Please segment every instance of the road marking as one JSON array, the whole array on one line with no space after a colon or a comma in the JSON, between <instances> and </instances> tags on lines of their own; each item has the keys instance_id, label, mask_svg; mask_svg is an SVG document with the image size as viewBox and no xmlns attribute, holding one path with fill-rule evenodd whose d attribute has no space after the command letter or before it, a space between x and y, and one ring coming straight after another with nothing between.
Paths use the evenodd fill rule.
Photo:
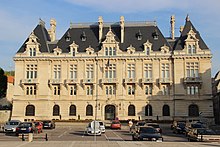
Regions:
<instances>
[{"instance_id":1,"label":"road marking","mask_svg":"<svg viewBox=\"0 0 220 147\"><path fill-rule=\"evenodd\" d=\"M106 134L104 134L105 137L108 142L109 140Z\"/></svg>"},{"instance_id":2,"label":"road marking","mask_svg":"<svg viewBox=\"0 0 220 147\"><path fill-rule=\"evenodd\" d=\"M65 132L58 136L58 138L59 138L66 134L67 132L66 130Z\"/></svg>"},{"instance_id":3,"label":"road marking","mask_svg":"<svg viewBox=\"0 0 220 147\"><path fill-rule=\"evenodd\" d=\"M113 135L114 133L119 139L120 137L120 140L124 141L124 139L122 138L113 131Z\"/></svg>"}]
</instances>

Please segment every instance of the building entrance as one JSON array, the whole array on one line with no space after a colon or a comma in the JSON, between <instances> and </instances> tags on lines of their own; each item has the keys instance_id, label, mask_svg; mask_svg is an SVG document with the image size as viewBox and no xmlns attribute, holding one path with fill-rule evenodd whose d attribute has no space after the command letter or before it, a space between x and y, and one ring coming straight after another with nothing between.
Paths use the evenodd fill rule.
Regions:
<instances>
[{"instance_id":1,"label":"building entrance","mask_svg":"<svg viewBox=\"0 0 220 147\"><path fill-rule=\"evenodd\" d=\"M113 105L106 105L105 108L105 120L111 120L115 119L115 106Z\"/></svg>"}]
</instances>

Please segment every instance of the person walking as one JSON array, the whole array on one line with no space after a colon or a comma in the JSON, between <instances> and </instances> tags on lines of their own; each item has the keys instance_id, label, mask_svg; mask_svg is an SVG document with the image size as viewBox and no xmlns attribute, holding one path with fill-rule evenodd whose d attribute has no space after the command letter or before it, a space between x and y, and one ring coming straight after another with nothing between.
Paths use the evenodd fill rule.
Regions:
<instances>
[{"instance_id":1,"label":"person walking","mask_svg":"<svg viewBox=\"0 0 220 147\"><path fill-rule=\"evenodd\" d=\"M132 120L129 120L128 124L129 126L130 132L129 130L130 134L132 129L133 124Z\"/></svg>"}]
</instances>

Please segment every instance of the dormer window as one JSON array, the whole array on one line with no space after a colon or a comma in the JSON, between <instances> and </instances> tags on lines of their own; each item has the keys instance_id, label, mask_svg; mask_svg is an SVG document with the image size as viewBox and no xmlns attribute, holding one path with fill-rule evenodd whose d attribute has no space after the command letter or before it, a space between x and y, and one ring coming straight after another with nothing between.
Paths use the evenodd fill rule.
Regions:
<instances>
[{"instance_id":1,"label":"dormer window","mask_svg":"<svg viewBox=\"0 0 220 147\"><path fill-rule=\"evenodd\" d=\"M146 55L150 55L150 48L148 46L146 49Z\"/></svg>"},{"instance_id":2,"label":"dormer window","mask_svg":"<svg viewBox=\"0 0 220 147\"><path fill-rule=\"evenodd\" d=\"M196 52L195 45L188 45L188 53L191 54L195 54Z\"/></svg>"},{"instance_id":3,"label":"dormer window","mask_svg":"<svg viewBox=\"0 0 220 147\"><path fill-rule=\"evenodd\" d=\"M106 47L105 50L105 55L108 56L115 56L116 54L116 48L114 47Z\"/></svg>"},{"instance_id":4,"label":"dormer window","mask_svg":"<svg viewBox=\"0 0 220 147\"><path fill-rule=\"evenodd\" d=\"M30 56L36 56L36 49L34 48L30 48Z\"/></svg>"},{"instance_id":5,"label":"dormer window","mask_svg":"<svg viewBox=\"0 0 220 147\"><path fill-rule=\"evenodd\" d=\"M155 41L156 40L157 40L159 35L156 29L155 31L152 35Z\"/></svg>"},{"instance_id":6,"label":"dormer window","mask_svg":"<svg viewBox=\"0 0 220 147\"><path fill-rule=\"evenodd\" d=\"M84 31L83 31L81 35L81 39L82 41L86 41L87 36L86 35Z\"/></svg>"},{"instance_id":7,"label":"dormer window","mask_svg":"<svg viewBox=\"0 0 220 147\"><path fill-rule=\"evenodd\" d=\"M57 47L53 49L54 51L55 56L56 55L60 55L62 52L62 51L57 45Z\"/></svg>"},{"instance_id":8,"label":"dormer window","mask_svg":"<svg viewBox=\"0 0 220 147\"><path fill-rule=\"evenodd\" d=\"M140 31L139 29L139 31L136 35L136 36L138 40L142 40L142 35Z\"/></svg>"},{"instance_id":9,"label":"dormer window","mask_svg":"<svg viewBox=\"0 0 220 147\"><path fill-rule=\"evenodd\" d=\"M152 50L152 43L148 42L150 41L148 39L147 42L143 44L144 46L144 51L146 55L150 55L150 54Z\"/></svg>"},{"instance_id":10,"label":"dormer window","mask_svg":"<svg viewBox=\"0 0 220 147\"><path fill-rule=\"evenodd\" d=\"M65 38L66 42L70 41L71 37L69 32L67 32L65 36Z\"/></svg>"}]
</instances>

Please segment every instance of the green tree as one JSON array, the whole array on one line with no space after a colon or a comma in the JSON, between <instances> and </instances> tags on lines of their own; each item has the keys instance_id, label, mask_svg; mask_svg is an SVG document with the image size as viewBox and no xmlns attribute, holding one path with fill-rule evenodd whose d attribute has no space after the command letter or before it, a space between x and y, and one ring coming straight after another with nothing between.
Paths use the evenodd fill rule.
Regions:
<instances>
[{"instance_id":1,"label":"green tree","mask_svg":"<svg viewBox=\"0 0 220 147\"><path fill-rule=\"evenodd\" d=\"M4 71L1 67L0 70L0 98L5 97L6 96L7 86L7 76L5 76Z\"/></svg>"}]
</instances>

